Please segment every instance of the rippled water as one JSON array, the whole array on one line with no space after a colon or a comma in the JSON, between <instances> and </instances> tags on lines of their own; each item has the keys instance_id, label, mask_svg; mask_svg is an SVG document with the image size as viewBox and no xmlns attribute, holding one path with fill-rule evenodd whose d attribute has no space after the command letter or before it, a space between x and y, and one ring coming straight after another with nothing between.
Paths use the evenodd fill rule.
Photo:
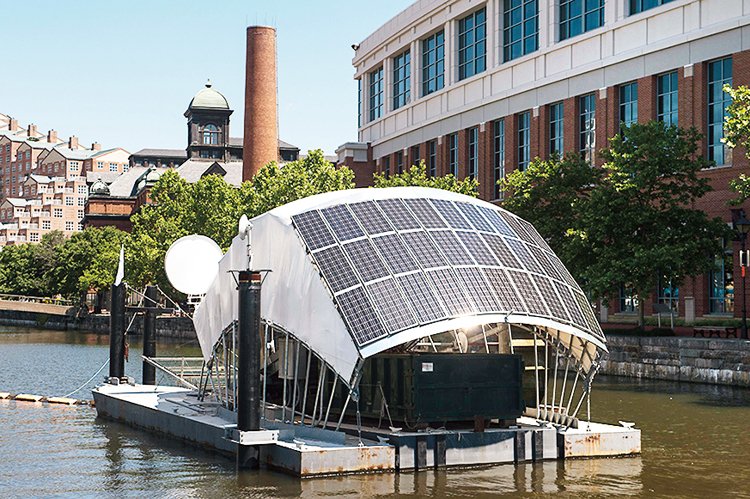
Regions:
<instances>
[{"instance_id":1,"label":"rippled water","mask_svg":"<svg viewBox=\"0 0 750 499\"><path fill-rule=\"evenodd\" d=\"M248 497L399 496L479 497L504 494L522 497L536 497L554 494L564 497L631 496L727 497L750 497L750 390L675 383L598 378L592 401L592 418L610 423L622 419L636 422L643 431L643 456L635 458L578 460L398 474L363 475L301 480L273 471L236 473L231 460L121 425L96 419L94 408L70 407L0 401L0 497L24 496L203 497L244 496ZM63 395L83 384L108 357L108 336L82 333L0 329L0 391L37 393L44 396ZM196 343L160 343L159 355L199 355ZM140 379L140 345L132 345L127 374ZM90 399L88 388L78 395Z\"/></svg>"}]
</instances>

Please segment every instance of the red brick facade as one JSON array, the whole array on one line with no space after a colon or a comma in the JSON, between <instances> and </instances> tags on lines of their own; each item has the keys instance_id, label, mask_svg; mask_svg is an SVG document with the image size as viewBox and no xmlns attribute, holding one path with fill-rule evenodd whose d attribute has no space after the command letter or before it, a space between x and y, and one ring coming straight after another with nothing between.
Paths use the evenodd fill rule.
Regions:
<instances>
[{"instance_id":1,"label":"red brick facade","mask_svg":"<svg viewBox=\"0 0 750 499\"><path fill-rule=\"evenodd\" d=\"M694 126L704 135L707 128L707 67L709 60L686 67L673 68L678 71L678 122L681 127ZM750 169L743 150L731 151L725 164L704 171L701 175L710 179L714 191L705 196L698 205L710 216L732 221L728 201L734 197L728 183L742 173L750 173ZM601 89L595 89L583 95L593 92L596 100L596 150L607 147L609 138L619 131L619 85ZM481 199L494 201L494 121L488 121L479 125L478 169L479 193ZM549 157L549 107L550 101L537 109L527 109L531 116L530 145L531 157ZM679 315L685 314L685 297L693 297L695 305L695 316L699 317L710 314L709 297L709 276L695 276L681 285L679 291ZM565 151L579 151L581 147L579 128L579 95L564 100L563 142ZM638 121L642 123L657 118L657 74L638 79ZM518 113L512 115L496 117L505 121L505 169L506 175L516 169L518 164ZM750 84L750 50L732 54L732 85ZM449 174L449 134L441 137L432 137L427 140L438 139L437 156L437 175ZM468 167L468 138L469 128L456 131L459 137L459 178L466 178ZM741 310L742 286L738 259L734 257L735 304L734 316L740 316ZM427 141L419 144L421 159L427 161ZM610 300L610 314L619 312L619 299ZM381 158L370 158L375 164L375 171L382 172ZM395 154L391 154L391 172L397 172ZM646 313L651 313L655 295L645 306ZM701 144L702 155L706 155L707 143L705 136ZM737 254L739 243L732 242L733 256ZM601 158L596 157L596 164L601 165ZM750 213L750 204L744 208ZM410 144L407 151L414 145Z\"/></svg>"}]
</instances>

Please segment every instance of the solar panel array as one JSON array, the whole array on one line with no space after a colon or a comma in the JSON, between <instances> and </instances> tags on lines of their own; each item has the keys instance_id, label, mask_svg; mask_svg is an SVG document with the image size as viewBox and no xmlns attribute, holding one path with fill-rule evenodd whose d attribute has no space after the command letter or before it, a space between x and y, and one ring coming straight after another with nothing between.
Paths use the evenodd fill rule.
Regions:
<instances>
[{"instance_id":1,"label":"solar panel array","mask_svg":"<svg viewBox=\"0 0 750 499\"><path fill-rule=\"evenodd\" d=\"M410 328L460 316L480 314L529 314L572 325L603 340L603 335L587 299L564 266L531 224L503 210L468 202L426 198L412 199L387 199L335 205L324 209L307 211L292 217L293 224L316 265L355 341L359 346Z\"/></svg>"}]
</instances>

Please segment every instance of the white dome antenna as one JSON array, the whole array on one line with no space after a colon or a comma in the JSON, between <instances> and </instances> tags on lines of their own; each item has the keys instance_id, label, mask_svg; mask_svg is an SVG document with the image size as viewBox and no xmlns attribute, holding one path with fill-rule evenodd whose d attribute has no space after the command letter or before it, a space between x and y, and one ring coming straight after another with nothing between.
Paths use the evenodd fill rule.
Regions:
<instances>
[{"instance_id":1,"label":"white dome antenna","mask_svg":"<svg viewBox=\"0 0 750 499\"><path fill-rule=\"evenodd\" d=\"M168 278L173 287L179 291L189 295L201 295L206 293L219 272L219 261L223 255L220 247L210 238L200 235L188 235L179 239L172 244L165 255L165 270Z\"/></svg>"}]
</instances>

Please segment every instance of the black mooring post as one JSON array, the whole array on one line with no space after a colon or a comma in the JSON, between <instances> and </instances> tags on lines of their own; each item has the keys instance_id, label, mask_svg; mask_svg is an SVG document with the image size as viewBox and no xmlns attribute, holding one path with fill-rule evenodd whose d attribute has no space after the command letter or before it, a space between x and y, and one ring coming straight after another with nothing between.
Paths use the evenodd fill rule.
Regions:
<instances>
[{"instance_id":1,"label":"black mooring post","mask_svg":"<svg viewBox=\"0 0 750 499\"><path fill-rule=\"evenodd\" d=\"M109 377L119 378L124 377L125 326L125 285L121 284L118 286L113 285L111 289L110 324L110 354Z\"/></svg>"},{"instance_id":2,"label":"black mooring post","mask_svg":"<svg viewBox=\"0 0 750 499\"><path fill-rule=\"evenodd\" d=\"M156 311L153 309L156 307L157 289L155 286L147 286L145 293L147 310L144 317L143 340L143 356L151 358L156 357ZM145 385L156 385L155 379L156 375L154 366L144 360L142 370L142 383Z\"/></svg>"},{"instance_id":3,"label":"black mooring post","mask_svg":"<svg viewBox=\"0 0 750 499\"><path fill-rule=\"evenodd\" d=\"M242 271L239 275L239 332L238 336L239 358L239 365L237 383L237 427L239 431L252 431L260 429L260 321L261 279L260 272ZM259 465L259 451L258 447L238 445L237 466L241 469L257 469Z\"/></svg>"}]
</instances>

